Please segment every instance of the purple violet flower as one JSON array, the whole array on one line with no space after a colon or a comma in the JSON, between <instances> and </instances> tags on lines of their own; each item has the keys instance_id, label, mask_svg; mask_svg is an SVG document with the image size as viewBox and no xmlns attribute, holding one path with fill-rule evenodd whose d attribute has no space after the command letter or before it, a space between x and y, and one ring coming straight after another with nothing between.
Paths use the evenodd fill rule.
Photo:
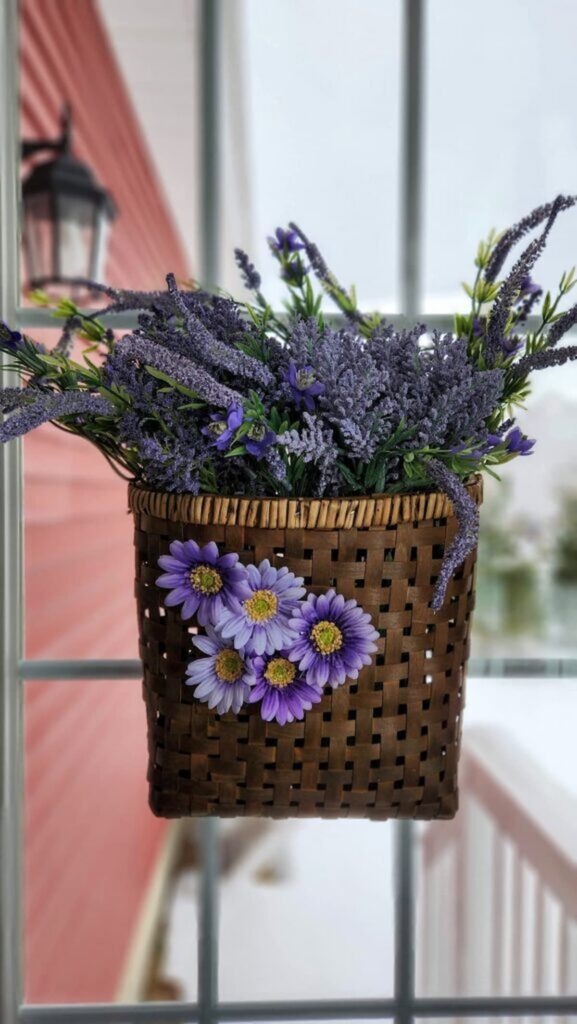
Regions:
<instances>
[{"instance_id":1,"label":"purple violet flower","mask_svg":"<svg viewBox=\"0 0 577 1024\"><path fill-rule=\"evenodd\" d=\"M219 621L219 627L223 637L233 638L235 647L257 655L269 654L291 645L295 638L294 633L289 624L298 602L305 594L302 577L297 577L284 566L278 570L265 558L258 567L251 565L247 566L247 587L240 596L233 595Z\"/></svg>"},{"instance_id":2,"label":"purple violet flower","mask_svg":"<svg viewBox=\"0 0 577 1024\"><path fill-rule=\"evenodd\" d=\"M524 340L515 335L509 335L503 337L500 342L500 348L504 356L507 358L517 354L524 346Z\"/></svg>"},{"instance_id":3,"label":"purple violet flower","mask_svg":"<svg viewBox=\"0 0 577 1024\"><path fill-rule=\"evenodd\" d=\"M268 241L271 248L280 253L286 252L290 253L294 253L304 249L305 245L300 239L298 233L292 229L285 230L278 226L275 231L275 237L269 237Z\"/></svg>"},{"instance_id":4,"label":"purple violet flower","mask_svg":"<svg viewBox=\"0 0 577 1024\"><path fill-rule=\"evenodd\" d=\"M309 594L307 600L298 606L289 624L299 637L290 647L289 656L291 661L298 662L300 670L304 673L307 683L321 687L327 684L336 687L344 683L347 678L356 679L362 666L371 664L371 655L376 652L379 635L372 625L371 616L362 609L354 599L347 600L332 589L319 596Z\"/></svg>"},{"instance_id":5,"label":"purple violet flower","mask_svg":"<svg viewBox=\"0 0 577 1024\"><path fill-rule=\"evenodd\" d=\"M213 413L210 418L211 422L201 430L202 434L212 439L211 444L215 446L219 451L224 451L228 449L236 431L243 422L243 407L238 403L232 403L227 410L226 419L224 419L217 413Z\"/></svg>"},{"instance_id":6,"label":"purple violet flower","mask_svg":"<svg viewBox=\"0 0 577 1024\"><path fill-rule=\"evenodd\" d=\"M509 432L504 439L500 439L500 443L506 443L507 449L510 453L516 453L522 456L526 456L531 455L537 440L525 437L519 427L515 426Z\"/></svg>"},{"instance_id":7,"label":"purple violet flower","mask_svg":"<svg viewBox=\"0 0 577 1024\"><path fill-rule=\"evenodd\" d=\"M285 374L284 379L289 384L293 398L298 408L303 402L309 414L313 412L315 404L314 399L325 392L325 386L317 380L314 369L310 366L306 366L301 369L297 369L296 363L291 359L288 369Z\"/></svg>"},{"instance_id":8,"label":"purple violet flower","mask_svg":"<svg viewBox=\"0 0 577 1024\"><path fill-rule=\"evenodd\" d=\"M206 636L193 637L193 644L207 656L195 659L188 664L186 684L195 687L194 696L221 714L231 711L237 715L243 704L249 697L251 689L255 682L254 668L243 652L236 650L231 643L223 639L213 627L206 625Z\"/></svg>"},{"instance_id":9,"label":"purple violet flower","mask_svg":"<svg viewBox=\"0 0 577 1024\"><path fill-rule=\"evenodd\" d=\"M283 650L268 656L254 658L252 662L256 677L256 685L251 689L248 699L249 703L261 702L260 713L264 721L277 721L280 725L303 719L305 711L311 709L313 704L322 700L322 690L307 683L295 664L290 659L287 651Z\"/></svg>"},{"instance_id":10,"label":"purple violet flower","mask_svg":"<svg viewBox=\"0 0 577 1024\"><path fill-rule=\"evenodd\" d=\"M248 431L243 439L245 445L246 451L257 459L261 459L266 456L267 450L276 440L276 434L271 430L260 420L252 420Z\"/></svg>"},{"instance_id":11,"label":"purple violet flower","mask_svg":"<svg viewBox=\"0 0 577 1024\"><path fill-rule=\"evenodd\" d=\"M0 347L6 351L16 352L22 345L23 341L23 336L21 332L11 329L4 321L0 320Z\"/></svg>"},{"instance_id":12,"label":"purple violet flower","mask_svg":"<svg viewBox=\"0 0 577 1024\"><path fill-rule=\"evenodd\" d=\"M175 540L170 544L170 554L159 556L158 565L166 571L156 580L157 586L171 590L164 599L165 606L170 607L182 604L181 618L186 620L196 613L199 625L218 624L224 611L231 601L247 596L248 591L246 570L238 561L238 554L230 553L220 556L216 543L211 542L201 548L194 540L181 541Z\"/></svg>"}]
</instances>

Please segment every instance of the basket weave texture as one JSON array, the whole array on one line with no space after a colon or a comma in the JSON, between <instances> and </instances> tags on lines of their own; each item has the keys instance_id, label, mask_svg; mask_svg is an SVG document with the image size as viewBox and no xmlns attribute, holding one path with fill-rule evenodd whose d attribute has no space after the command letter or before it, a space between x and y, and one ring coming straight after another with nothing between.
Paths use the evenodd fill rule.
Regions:
<instances>
[{"instance_id":1,"label":"basket weave texture","mask_svg":"<svg viewBox=\"0 0 577 1024\"><path fill-rule=\"evenodd\" d=\"M434 582L457 525L448 499L441 493L331 500L295 499L252 499L164 494L131 485L128 502L135 520L136 591L148 726L150 807L159 816L359 817L380 820L392 817L451 818L458 808L457 767L474 589L475 552L471 554L449 584L444 605L435 615L430 608ZM239 715L218 715L196 699L185 681L185 667L191 659L191 635L198 630L194 619L182 622L179 608L164 608L165 591L154 585L160 571L156 562L174 540L216 541L221 551L237 551L245 564L268 558L274 566L288 565L315 594L333 587L347 598L356 598L381 634L373 664L363 669L356 681L325 691L322 701L305 714L304 720L282 726L261 720L258 704L243 708ZM476 476L467 488L478 504L482 499L482 480Z\"/></svg>"}]
</instances>

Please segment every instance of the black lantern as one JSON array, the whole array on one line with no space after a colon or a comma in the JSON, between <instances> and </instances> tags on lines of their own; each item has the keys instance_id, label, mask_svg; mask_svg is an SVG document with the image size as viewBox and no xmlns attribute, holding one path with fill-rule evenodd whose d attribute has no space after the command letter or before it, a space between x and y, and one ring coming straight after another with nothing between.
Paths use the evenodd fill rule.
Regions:
<instances>
[{"instance_id":1,"label":"black lantern","mask_svg":"<svg viewBox=\"0 0 577 1024\"><path fill-rule=\"evenodd\" d=\"M62 132L58 140L23 141L21 154L25 158L44 150L53 150L54 158L35 165L22 183L24 249L29 283L32 288L44 288L48 285L72 287L84 279L98 281L102 279L110 223L116 215L116 208L111 196L98 182L89 168L72 155L71 148L71 110L66 105L61 118Z\"/></svg>"}]
</instances>

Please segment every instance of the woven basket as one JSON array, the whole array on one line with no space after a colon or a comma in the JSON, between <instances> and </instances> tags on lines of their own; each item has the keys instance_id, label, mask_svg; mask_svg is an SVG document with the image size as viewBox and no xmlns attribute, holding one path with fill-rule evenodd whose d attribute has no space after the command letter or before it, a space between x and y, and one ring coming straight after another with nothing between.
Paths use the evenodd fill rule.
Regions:
<instances>
[{"instance_id":1,"label":"woven basket","mask_svg":"<svg viewBox=\"0 0 577 1024\"><path fill-rule=\"evenodd\" d=\"M457 767L474 589L475 552L471 554L449 584L443 608L435 615L429 606L445 548L457 531L450 501L440 493L331 500L295 499L252 499L162 494L131 485L128 500L135 519L136 591L148 726L150 807L159 816L361 817L381 820L392 817L451 818L457 810ZM238 552L243 561L289 566L315 594L333 587L347 598L356 598L382 635L372 665L362 670L357 681L325 692L322 701L305 714L304 721L283 725L263 722L256 704L222 717L197 700L184 682L196 620L182 621L179 608L164 608L165 592L156 586L158 556L167 553L171 540L192 538L202 545L214 539L223 551ZM479 504L482 498L482 478L475 477L468 490Z\"/></svg>"}]
</instances>

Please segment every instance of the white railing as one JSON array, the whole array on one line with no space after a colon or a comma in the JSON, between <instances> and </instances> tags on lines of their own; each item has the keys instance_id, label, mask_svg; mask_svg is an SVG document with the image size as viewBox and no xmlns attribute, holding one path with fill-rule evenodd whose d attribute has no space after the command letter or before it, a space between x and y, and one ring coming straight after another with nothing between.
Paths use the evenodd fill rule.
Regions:
<instances>
[{"instance_id":1,"label":"white railing","mask_svg":"<svg viewBox=\"0 0 577 1024\"><path fill-rule=\"evenodd\" d=\"M577 988L577 798L557 783L502 730L468 729L461 765L461 808L453 823L434 823L423 831L420 853L420 939L419 987L426 996L445 994L485 996L566 995Z\"/></svg>"}]
</instances>

